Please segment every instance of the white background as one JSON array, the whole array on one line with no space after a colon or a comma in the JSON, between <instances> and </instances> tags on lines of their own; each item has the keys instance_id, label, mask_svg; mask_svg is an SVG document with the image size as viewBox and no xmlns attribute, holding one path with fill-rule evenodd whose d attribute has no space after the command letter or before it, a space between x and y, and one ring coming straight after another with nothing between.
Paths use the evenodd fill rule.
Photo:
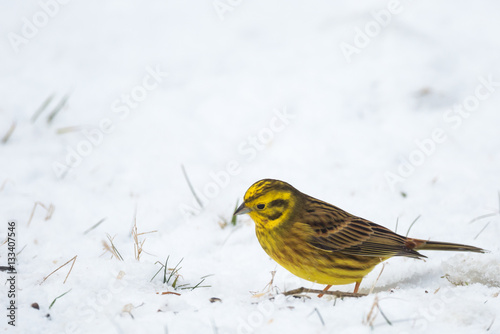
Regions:
<instances>
[{"instance_id":1,"label":"white background","mask_svg":"<svg viewBox=\"0 0 500 334\"><path fill-rule=\"evenodd\" d=\"M0 262L6 263L7 247L4 243L9 218L17 220L18 306L16 329L27 332L178 333L385 333L500 332L500 261L499 248L500 132L499 5L492 1L354 2L308 1L74 1L68 2L42 1L2 2L0 13L0 139L15 122L14 132L0 147ZM368 292L376 281L372 295L359 299L297 299L276 294L289 288L321 286L295 278L266 255L256 240L252 221L243 215L235 226L220 227L219 223L230 218L236 202L253 182L268 177L283 179L302 191L395 230L405 235L413 220L422 215L409 232L412 237L470 244L490 250L487 254L425 252L426 262L403 258L389 260L377 282L380 265L362 283L360 292ZM179 282L193 286L209 274L203 284L211 287L177 291L162 282L162 273L150 280L169 256L169 268L182 259ZM0 271L0 328L11 329L4 314L8 304L6 274ZM190 217L185 208L196 206L180 167L184 166L205 208ZM134 256L134 241L130 233L135 218L139 232L158 231L139 236L145 250L138 262ZM102 246L109 233L125 261L113 258ZM76 262L65 284L69 264L42 282L44 277L76 255ZM40 205L27 225L36 201L55 208L48 220ZM67 94L67 103L49 124L46 119ZM50 95L54 99L33 123L32 116ZM430 142L435 128L442 133L440 142ZM273 270L277 271L270 291L265 289ZM475 217L496 212L493 216L470 223ZM113 127L105 133L98 128L102 122ZM376 299L390 326L376 307L370 316ZM155 82L150 75L155 70L163 74ZM456 106L472 110L459 116ZM156 294L167 291L179 292L181 296ZM121 100L132 95L131 107ZM62 176L61 165L72 165ZM222 302L209 303L211 297L221 298ZM50 307L52 300L70 290ZM142 87L145 77L151 90ZM352 284L338 289L352 291ZM497 83L486 87L481 80ZM105 217L99 226L84 233ZM30 307L36 301L41 310Z\"/></svg>"}]
</instances>

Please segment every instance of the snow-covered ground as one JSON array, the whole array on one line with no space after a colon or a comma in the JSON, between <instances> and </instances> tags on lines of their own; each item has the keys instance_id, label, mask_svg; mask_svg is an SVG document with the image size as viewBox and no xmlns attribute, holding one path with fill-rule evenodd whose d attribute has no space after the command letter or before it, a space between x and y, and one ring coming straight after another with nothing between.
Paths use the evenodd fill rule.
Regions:
<instances>
[{"instance_id":1,"label":"snow-covered ground","mask_svg":"<svg viewBox=\"0 0 500 334\"><path fill-rule=\"evenodd\" d=\"M500 333L500 206L500 71L499 4L492 1L286 1L38 1L2 1L0 54L0 266L8 263L8 222L15 219L15 251L18 255L15 299L8 297L11 274L0 271L0 328L25 333L420 333ZM284 297L280 292L302 286L323 288L294 277L268 257L259 246L249 217L240 217L235 227L228 223L237 201L254 181L268 177L285 180L304 192L395 230L405 235L413 220L410 236L470 244L490 250L487 254L425 252L427 261L402 258L388 260L377 282L381 265L362 282L361 292L373 291L368 297L344 300ZM204 207L200 210L182 173L182 164ZM8 324L10 301L16 302L16 328ZM112 255L110 238L120 255ZM167 270L157 273L168 258ZM353 285L337 287L352 292ZM131 233L135 221L137 242ZM137 259L137 244L143 247Z\"/></svg>"}]
</instances>

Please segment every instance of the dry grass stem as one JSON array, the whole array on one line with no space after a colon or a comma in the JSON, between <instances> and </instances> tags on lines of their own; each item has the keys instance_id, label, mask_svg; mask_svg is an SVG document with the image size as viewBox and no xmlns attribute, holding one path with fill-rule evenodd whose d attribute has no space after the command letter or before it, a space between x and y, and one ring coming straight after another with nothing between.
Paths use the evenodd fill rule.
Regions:
<instances>
[{"instance_id":1,"label":"dry grass stem","mask_svg":"<svg viewBox=\"0 0 500 334\"><path fill-rule=\"evenodd\" d=\"M363 319L363 324L371 326L373 326L373 323L376 318L378 314L376 311L378 310L378 296L375 296L374 301L365 319Z\"/></svg>"},{"instance_id":2,"label":"dry grass stem","mask_svg":"<svg viewBox=\"0 0 500 334\"><path fill-rule=\"evenodd\" d=\"M13 122L11 125L11 126L4 136L1 141L2 141L3 144L6 144L13 133L16 127L16 122Z\"/></svg>"},{"instance_id":3,"label":"dry grass stem","mask_svg":"<svg viewBox=\"0 0 500 334\"><path fill-rule=\"evenodd\" d=\"M31 121L33 124L44 110L45 110L52 100L54 98L55 94L53 94L48 97L47 98L37 110L36 110L31 119Z\"/></svg>"},{"instance_id":4,"label":"dry grass stem","mask_svg":"<svg viewBox=\"0 0 500 334\"><path fill-rule=\"evenodd\" d=\"M101 224L108 218L106 217L104 217L91 227L85 231L84 232L83 234L85 235L91 231L96 228Z\"/></svg>"},{"instance_id":5,"label":"dry grass stem","mask_svg":"<svg viewBox=\"0 0 500 334\"><path fill-rule=\"evenodd\" d=\"M69 97L69 94L66 94L60 101L52 111L47 118L47 123L50 124L58 114L65 106Z\"/></svg>"},{"instance_id":6,"label":"dry grass stem","mask_svg":"<svg viewBox=\"0 0 500 334\"><path fill-rule=\"evenodd\" d=\"M103 241L103 246L105 250L110 252L114 257L121 261L123 261L123 258L115 246L113 242L114 236L112 239L111 236L108 234L106 234L111 246L106 243L106 241Z\"/></svg>"},{"instance_id":7,"label":"dry grass stem","mask_svg":"<svg viewBox=\"0 0 500 334\"><path fill-rule=\"evenodd\" d=\"M488 226L491 222L488 222L473 239L474 240L476 240L479 236Z\"/></svg>"},{"instance_id":8,"label":"dry grass stem","mask_svg":"<svg viewBox=\"0 0 500 334\"><path fill-rule=\"evenodd\" d=\"M133 225L131 233L134 240L134 255L136 260L139 261L140 257L143 252L143 247L146 240L147 239L145 239L141 241L139 240L139 236L151 233L153 233L157 232L157 230L146 232L144 232L138 233L136 216L137 208L136 211L134 215L134 225Z\"/></svg>"},{"instance_id":9,"label":"dry grass stem","mask_svg":"<svg viewBox=\"0 0 500 334\"><path fill-rule=\"evenodd\" d=\"M259 298L265 295L270 294L273 287L274 279L276 272L276 270L270 272L271 274L271 278L270 282L266 284L266 285L261 292L252 292L252 297Z\"/></svg>"},{"instance_id":10,"label":"dry grass stem","mask_svg":"<svg viewBox=\"0 0 500 334\"><path fill-rule=\"evenodd\" d=\"M48 220L52 217L53 211L54 213L55 208L53 204L50 204L48 207L39 201L36 201L34 205L29 219L27 225L29 226L32 220L37 207L38 206L40 206L46 210L46 215L44 219L44 220Z\"/></svg>"},{"instance_id":11,"label":"dry grass stem","mask_svg":"<svg viewBox=\"0 0 500 334\"><path fill-rule=\"evenodd\" d=\"M6 185L10 180L11 183L15 183L10 179L5 179L1 186L0 187L0 191L3 191Z\"/></svg>"},{"instance_id":12,"label":"dry grass stem","mask_svg":"<svg viewBox=\"0 0 500 334\"><path fill-rule=\"evenodd\" d=\"M72 270L77 258L77 255L75 255L75 256L65 263L56 269L48 275L46 277L45 276L40 284L40 285L44 283L49 277L60 269L65 266L69 263L72 262L72 264L68 273L63 283L64 284L65 284Z\"/></svg>"},{"instance_id":13,"label":"dry grass stem","mask_svg":"<svg viewBox=\"0 0 500 334\"><path fill-rule=\"evenodd\" d=\"M418 215L410 225L407 231L406 236L407 238L409 234L411 229L416 222L418 221L421 216L420 214L419 217Z\"/></svg>"},{"instance_id":14,"label":"dry grass stem","mask_svg":"<svg viewBox=\"0 0 500 334\"><path fill-rule=\"evenodd\" d=\"M56 131L57 134L64 134L68 133L81 131L84 128L81 126L67 126L69 127L58 128Z\"/></svg>"},{"instance_id":15,"label":"dry grass stem","mask_svg":"<svg viewBox=\"0 0 500 334\"><path fill-rule=\"evenodd\" d=\"M369 293L370 294L372 293L376 285L384 270L386 263L383 263L382 266L381 270L375 281L372 286Z\"/></svg>"},{"instance_id":16,"label":"dry grass stem","mask_svg":"<svg viewBox=\"0 0 500 334\"><path fill-rule=\"evenodd\" d=\"M181 165L181 168L187 183L195 199L200 207L201 208L203 209L203 204L199 197L197 195L192 185L185 169L184 165Z\"/></svg>"}]
</instances>

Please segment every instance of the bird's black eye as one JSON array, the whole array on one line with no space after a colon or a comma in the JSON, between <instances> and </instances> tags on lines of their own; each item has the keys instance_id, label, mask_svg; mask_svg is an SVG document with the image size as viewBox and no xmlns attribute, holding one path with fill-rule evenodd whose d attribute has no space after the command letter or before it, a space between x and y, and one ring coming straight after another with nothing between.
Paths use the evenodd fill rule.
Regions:
<instances>
[{"instance_id":1,"label":"bird's black eye","mask_svg":"<svg viewBox=\"0 0 500 334\"><path fill-rule=\"evenodd\" d=\"M261 210L265 208L265 204L261 203L256 205L257 209Z\"/></svg>"}]
</instances>

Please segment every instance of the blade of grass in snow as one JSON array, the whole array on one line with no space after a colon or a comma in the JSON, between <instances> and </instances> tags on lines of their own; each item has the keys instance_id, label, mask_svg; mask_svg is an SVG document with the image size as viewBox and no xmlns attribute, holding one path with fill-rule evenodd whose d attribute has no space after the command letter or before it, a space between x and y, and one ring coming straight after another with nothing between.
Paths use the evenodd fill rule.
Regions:
<instances>
[{"instance_id":1,"label":"blade of grass in snow","mask_svg":"<svg viewBox=\"0 0 500 334\"><path fill-rule=\"evenodd\" d=\"M415 219L410 225L407 231L406 236L407 238L408 236L410 231L413 226L421 216L422 215L420 215L415 218Z\"/></svg>"},{"instance_id":2,"label":"blade of grass in snow","mask_svg":"<svg viewBox=\"0 0 500 334\"><path fill-rule=\"evenodd\" d=\"M485 230L490 223L489 221L480 231L474 238L473 240L476 240L481 233Z\"/></svg>"},{"instance_id":3,"label":"blade of grass in snow","mask_svg":"<svg viewBox=\"0 0 500 334\"><path fill-rule=\"evenodd\" d=\"M106 217L104 217L91 227L85 231L84 232L83 234L85 235L91 231L92 230L96 228L101 224L108 218Z\"/></svg>"},{"instance_id":4,"label":"blade of grass in snow","mask_svg":"<svg viewBox=\"0 0 500 334\"><path fill-rule=\"evenodd\" d=\"M54 98L55 94L49 95L46 99L35 112L32 117L31 120L32 123L34 123L42 112L45 110L52 100Z\"/></svg>"},{"instance_id":5,"label":"blade of grass in snow","mask_svg":"<svg viewBox=\"0 0 500 334\"><path fill-rule=\"evenodd\" d=\"M82 127L80 126L70 126L68 127L58 128L56 131L57 134L63 134L80 131L82 130Z\"/></svg>"},{"instance_id":6,"label":"blade of grass in snow","mask_svg":"<svg viewBox=\"0 0 500 334\"><path fill-rule=\"evenodd\" d=\"M69 97L69 94L66 94L60 101L49 115L47 118L47 123L50 124L51 124L54 119L63 108L66 104Z\"/></svg>"},{"instance_id":7,"label":"blade of grass in snow","mask_svg":"<svg viewBox=\"0 0 500 334\"><path fill-rule=\"evenodd\" d=\"M318 309L317 308L313 308L315 309L309 314L309 316L313 314L314 313L316 313L318 316L323 326L325 326L325 323L322 316L321 315Z\"/></svg>"},{"instance_id":8,"label":"blade of grass in snow","mask_svg":"<svg viewBox=\"0 0 500 334\"><path fill-rule=\"evenodd\" d=\"M173 269L172 269L168 278L166 281L167 285L168 284L170 280L173 276L177 274L177 272L183 267L179 267L180 263L183 261L183 257ZM174 283L176 281L175 279ZM174 287L175 289L175 286Z\"/></svg>"},{"instance_id":9,"label":"blade of grass in snow","mask_svg":"<svg viewBox=\"0 0 500 334\"><path fill-rule=\"evenodd\" d=\"M48 207L41 202L40 201L36 201L34 204L30 217L27 224L29 226L33 217L37 206L41 206L43 208L47 211L46 215L44 219L46 220L50 219L53 213L55 208L53 204L50 204Z\"/></svg>"},{"instance_id":10,"label":"blade of grass in snow","mask_svg":"<svg viewBox=\"0 0 500 334\"><path fill-rule=\"evenodd\" d=\"M168 257L167 256L167 261L165 263L165 265L164 265L158 261L155 262L155 264L159 263L161 266L160 268L150 280L150 282L152 282L154 278L158 275L159 272L165 268L168 261Z\"/></svg>"},{"instance_id":11,"label":"blade of grass in snow","mask_svg":"<svg viewBox=\"0 0 500 334\"><path fill-rule=\"evenodd\" d=\"M67 279L72 271L72 270L77 258L77 255L75 255L75 256L65 263L56 269L48 275L46 277L45 276L40 284L40 285L44 283L49 277L60 269L68 264L68 263L73 262L67 275L66 276L64 281L63 284L65 284Z\"/></svg>"},{"instance_id":12,"label":"blade of grass in snow","mask_svg":"<svg viewBox=\"0 0 500 334\"><path fill-rule=\"evenodd\" d=\"M16 127L16 122L14 121L11 126L2 139L2 143L5 144L6 144L14 131Z\"/></svg>"},{"instance_id":13,"label":"blade of grass in snow","mask_svg":"<svg viewBox=\"0 0 500 334\"><path fill-rule=\"evenodd\" d=\"M56 301L57 300L65 295L71 291L73 289L71 289L69 290L57 297L53 300L49 307L49 311L55 303Z\"/></svg>"},{"instance_id":14,"label":"blade of grass in snow","mask_svg":"<svg viewBox=\"0 0 500 334\"><path fill-rule=\"evenodd\" d=\"M237 220L237 216L235 215L233 215L231 219L231 223L234 227L236 224ZM235 212L239 205L239 200L238 198L236 202L235 209L232 211Z\"/></svg>"},{"instance_id":15,"label":"blade of grass in snow","mask_svg":"<svg viewBox=\"0 0 500 334\"><path fill-rule=\"evenodd\" d=\"M185 169L184 165L181 165L182 170L187 183L195 199L201 208L203 209L203 204L197 195L192 185Z\"/></svg>"},{"instance_id":16,"label":"blade of grass in snow","mask_svg":"<svg viewBox=\"0 0 500 334\"><path fill-rule=\"evenodd\" d=\"M114 237L113 239L108 233L107 236L107 237L110 242L111 246L111 248L104 242L106 248L107 245L108 249L107 250L111 252L116 258L122 261L124 260L117 248L115 246L113 242Z\"/></svg>"}]
</instances>

